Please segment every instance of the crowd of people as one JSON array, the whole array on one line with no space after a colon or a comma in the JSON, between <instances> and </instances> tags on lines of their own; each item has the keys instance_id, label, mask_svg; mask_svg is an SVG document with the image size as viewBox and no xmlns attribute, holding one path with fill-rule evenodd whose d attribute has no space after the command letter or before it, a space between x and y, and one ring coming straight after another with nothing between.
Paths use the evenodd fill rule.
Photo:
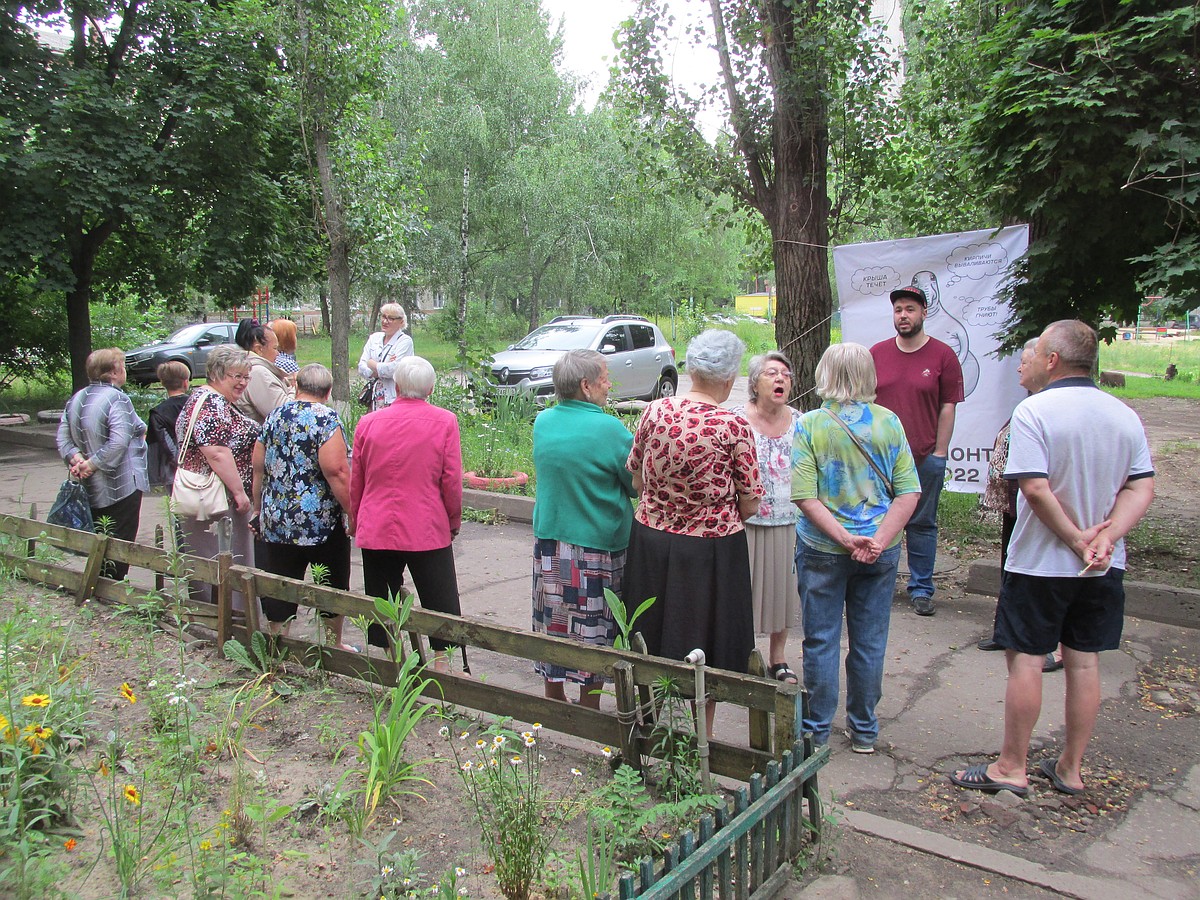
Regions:
<instances>
[{"instance_id":1,"label":"crowd of people","mask_svg":"<svg viewBox=\"0 0 1200 900\"><path fill-rule=\"evenodd\" d=\"M875 750L892 602L906 532L911 603L917 615L933 615L937 504L964 379L954 352L923 331L926 298L920 286L892 292L894 337L873 346L835 344L825 351L814 373L819 407L801 415L791 405L799 394L787 354L774 350L749 360L746 405L725 407L741 371L745 346L731 331L703 331L686 348L689 391L649 402L632 432L605 408L612 385L603 353L568 351L552 368L557 403L539 413L532 429L537 488L533 517L532 625L534 632L609 647L617 634L612 604L619 601L652 654L680 660L699 649L709 666L746 673L757 634L768 636L769 676L811 693L802 727L819 746L830 741L839 700L843 620L846 631L845 733L855 753ZM463 470L457 418L428 401L437 381L433 365L415 354L402 308L388 304L358 363L368 412L355 428L351 454L330 397L333 375L320 363L296 367L294 324L241 322L236 342L210 351L204 385L187 394L186 371L165 363L158 373L169 397L142 423L124 392L124 356L116 349L97 350L88 359L89 386L69 400L58 434L59 452L117 538L134 539L147 480L147 440L157 449L156 483L169 483L172 469L220 480L228 507L212 517L180 516L176 530L185 551L206 557L228 548L240 562L295 579L319 565L331 587L349 588L352 537L360 550L367 595L398 597L409 573L422 606L454 617L461 614L453 547L463 516ZM998 435L984 506L1002 515L1003 580L993 633L979 648L1005 650L1010 674L1004 748L996 764L960 769L951 778L965 788L1022 792L1029 737L1039 712L1042 670L1067 669L1067 747L1045 776L1067 794L1082 790L1079 768L1096 713L1097 654L1120 640L1124 535L1145 512L1153 495L1153 471L1140 421L1122 404L1095 390L1096 333L1081 322L1056 322L1026 348L1018 372L1029 394ZM606 675L538 661L546 697L566 702L566 682L578 686L578 703L598 707ZM296 615L296 604L264 596L261 611L274 632ZM455 642L434 637L432 669L449 673ZM802 632L801 679L786 657L788 635ZM387 648L391 638L381 626L370 626L366 643ZM1117 442L1103 448L1087 438L1100 424ZM343 641L340 617L325 618L334 642ZM712 729L711 702L702 720Z\"/></svg>"}]
</instances>

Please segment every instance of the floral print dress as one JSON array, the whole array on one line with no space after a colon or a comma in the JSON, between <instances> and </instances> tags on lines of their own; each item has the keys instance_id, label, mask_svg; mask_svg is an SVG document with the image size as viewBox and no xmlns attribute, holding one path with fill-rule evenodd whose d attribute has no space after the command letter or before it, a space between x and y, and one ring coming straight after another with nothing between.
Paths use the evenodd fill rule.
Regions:
<instances>
[{"instance_id":1,"label":"floral print dress","mask_svg":"<svg viewBox=\"0 0 1200 900\"><path fill-rule=\"evenodd\" d=\"M273 412L265 421L259 441L264 445L264 480L262 494L260 526L263 539L268 542L309 546L320 545L329 540L341 519L342 509L321 469L318 452L342 427L336 411L320 403L296 400L288 402Z\"/></svg>"}]
</instances>

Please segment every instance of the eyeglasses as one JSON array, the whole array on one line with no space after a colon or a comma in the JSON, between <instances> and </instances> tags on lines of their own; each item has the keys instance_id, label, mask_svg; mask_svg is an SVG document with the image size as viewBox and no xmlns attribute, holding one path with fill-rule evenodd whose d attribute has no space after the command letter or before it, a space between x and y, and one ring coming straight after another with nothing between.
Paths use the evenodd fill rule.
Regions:
<instances>
[{"instance_id":1,"label":"eyeglasses","mask_svg":"<svg viewBox=\"0 0 1200 900\"><path fill-rule=\"evenodd\" d=\"M250 379L250 374L230 373L230 377L236 381L243 382L248 382Z\"/></svg>"},{"instance_id":2,"label":"eyeglasses","mask_svg":"<svg viewBox=\"0 0 1200 900\"><path fill-rule=\"evenodd\" d=\"M784 369L779 369L771 368L763 371L760 375L773 379L781 375L786 379L790 379L793 377L791 371Z\"/></svg>"},{"instance_id":3,"label":"eyeglasses","mask_svg":"<svg viewBox=\"0 0 1200 900\"><path fill-rule=\"evenodd\" d=\"M384 322L399 321L400 317L384 315L381 316L381 321Z\"/></svg>"}]
</instances>

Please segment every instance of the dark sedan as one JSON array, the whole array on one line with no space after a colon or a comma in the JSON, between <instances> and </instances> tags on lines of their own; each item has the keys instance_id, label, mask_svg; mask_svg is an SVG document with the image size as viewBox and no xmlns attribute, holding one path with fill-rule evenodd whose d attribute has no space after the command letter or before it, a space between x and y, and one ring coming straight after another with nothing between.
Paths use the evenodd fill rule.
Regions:
<instances>
[{"instance_id":1,"label":"dark sedan","mask_svg":"<svg viewBox=\"0 0 1200 900\"><path fill-rule=\"evenodd\" d=\"M237 325L233 323L200 323L185 326L164 339L131 350L125 354L127 380L136 384L151 384L157 381L157 366L168 361L178 361L187 366L193 378L204 376L207 357L211 348L221 344L233 343Z\"/></svg>"}]
</instances>

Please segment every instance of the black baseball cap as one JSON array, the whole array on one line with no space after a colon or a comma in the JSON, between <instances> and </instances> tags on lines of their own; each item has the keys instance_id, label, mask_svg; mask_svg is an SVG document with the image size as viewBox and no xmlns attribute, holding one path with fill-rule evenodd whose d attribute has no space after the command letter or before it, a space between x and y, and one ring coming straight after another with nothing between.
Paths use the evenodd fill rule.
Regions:
<instances>
[{"instance_id":1,"label":"black baseball cap","mask_svg":"<svg viewBox=\"0 0 1200 900\"><path fill-rule=\"evenodd\" d=\"M893 290L890 295L890 299L893 304L900 299L905 297L917 300L923 307L927 307L928 301L925 292L920 288L914 285L910 285Z\"/></svg>"}]
</instances>

